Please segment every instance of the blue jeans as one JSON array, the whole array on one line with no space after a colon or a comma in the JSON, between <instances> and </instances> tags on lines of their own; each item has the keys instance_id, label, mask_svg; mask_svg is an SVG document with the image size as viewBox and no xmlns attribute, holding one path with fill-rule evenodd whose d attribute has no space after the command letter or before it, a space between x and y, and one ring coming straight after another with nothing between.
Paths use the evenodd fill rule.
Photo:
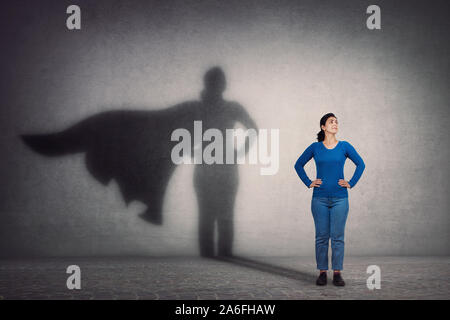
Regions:
<instances>
[{"instance_id":1,"label":"blue jeans","mask_svg":"<svg viewBox=\"0 0 450 320\"><path fill-rule=\"evenodd\" d=\"M328 256L329 240L331 237L332 257L332 270L343 270L344 248L344 235L345 225L349 209L348 198L324 197L313 197L311 203L311 208L315 225L315 251L316 255L317 269L322 270L328 270Z\"/></svg>"}]
</instances>

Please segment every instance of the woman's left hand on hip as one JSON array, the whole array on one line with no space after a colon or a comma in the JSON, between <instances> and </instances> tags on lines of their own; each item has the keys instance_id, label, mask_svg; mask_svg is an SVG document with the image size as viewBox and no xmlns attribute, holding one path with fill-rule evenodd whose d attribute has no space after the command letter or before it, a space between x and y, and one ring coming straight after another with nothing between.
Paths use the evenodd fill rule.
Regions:
<instances>
[{"instance_id":1,"label":"woman's left hand on hip","mask_svg":"<svg viewBox=\"0 0 450 320\"><path fill-rule=\"evenodd\" d=\"M338 182L339 185L343 187L349 188L351 187L349 183L345 180L344 179L340 179Z\"/></svg>"}]
</instances>

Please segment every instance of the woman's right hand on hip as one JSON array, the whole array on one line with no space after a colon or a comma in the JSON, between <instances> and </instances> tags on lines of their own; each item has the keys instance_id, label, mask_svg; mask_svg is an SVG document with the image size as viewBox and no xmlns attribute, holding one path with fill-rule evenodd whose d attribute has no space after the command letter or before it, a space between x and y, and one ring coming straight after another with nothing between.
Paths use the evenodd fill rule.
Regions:
<instances>
[{"instance_id":1,"label":"woman's right hand on hip","mask_svg":"<svg viewBox=\"0 0 450 320\"><path fill-rule=\"evenodd\" d=\"M314 187L320 187L321 182L322 183L321 179L317 179L313 181L309 187L309 188Z\"/></svg>"}]
</instances>

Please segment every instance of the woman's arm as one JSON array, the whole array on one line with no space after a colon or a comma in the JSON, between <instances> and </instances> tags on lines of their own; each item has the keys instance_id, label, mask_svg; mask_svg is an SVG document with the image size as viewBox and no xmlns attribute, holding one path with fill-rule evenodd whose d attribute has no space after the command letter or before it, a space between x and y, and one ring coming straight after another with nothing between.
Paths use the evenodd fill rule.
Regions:
<instances>
[{"instance_id":1,"label":"woman's arm","mask_svg":"<svg viewBox=\"0 0 450 320\"><path fill-rule=\"evenodd\" d=\"M353 188L356 184L360 178L365 168L365 164L363 160L352 145L351 144L347 142L346 145L346 156L349 157L356 166L355 172L354 172L353 176L350 181L348 181L350 188Z\"/></svg>"},{"instance_id":2,"label":"woman's arm","mask_svg":"<svg viewBox=\"0 0 450 320\"><path fill-rule=\"evenodd\" d=\"M312 182L308 177L304 169L304 165L313 157L313 147L314 143L312 143L302 154L297 160L294 167L298 175L305 185L309 188Z\"/></svg>"}]
</instances>

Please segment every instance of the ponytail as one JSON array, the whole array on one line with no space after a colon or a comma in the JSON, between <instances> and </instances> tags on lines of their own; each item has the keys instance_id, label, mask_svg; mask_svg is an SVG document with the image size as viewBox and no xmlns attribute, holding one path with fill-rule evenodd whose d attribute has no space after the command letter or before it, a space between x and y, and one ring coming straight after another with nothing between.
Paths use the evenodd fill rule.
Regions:
<instances>
[{"instance_id":1,"label":"ponytail","mask_svg":"<svg viewBox=\"0 0 450 320\"><path fill-rule=\"evenodd\" d=\"M321 129L317 134L317 138L318 142L324 141L325 135L325 134L324 130Z\"/></svg>"}]
</instances>

